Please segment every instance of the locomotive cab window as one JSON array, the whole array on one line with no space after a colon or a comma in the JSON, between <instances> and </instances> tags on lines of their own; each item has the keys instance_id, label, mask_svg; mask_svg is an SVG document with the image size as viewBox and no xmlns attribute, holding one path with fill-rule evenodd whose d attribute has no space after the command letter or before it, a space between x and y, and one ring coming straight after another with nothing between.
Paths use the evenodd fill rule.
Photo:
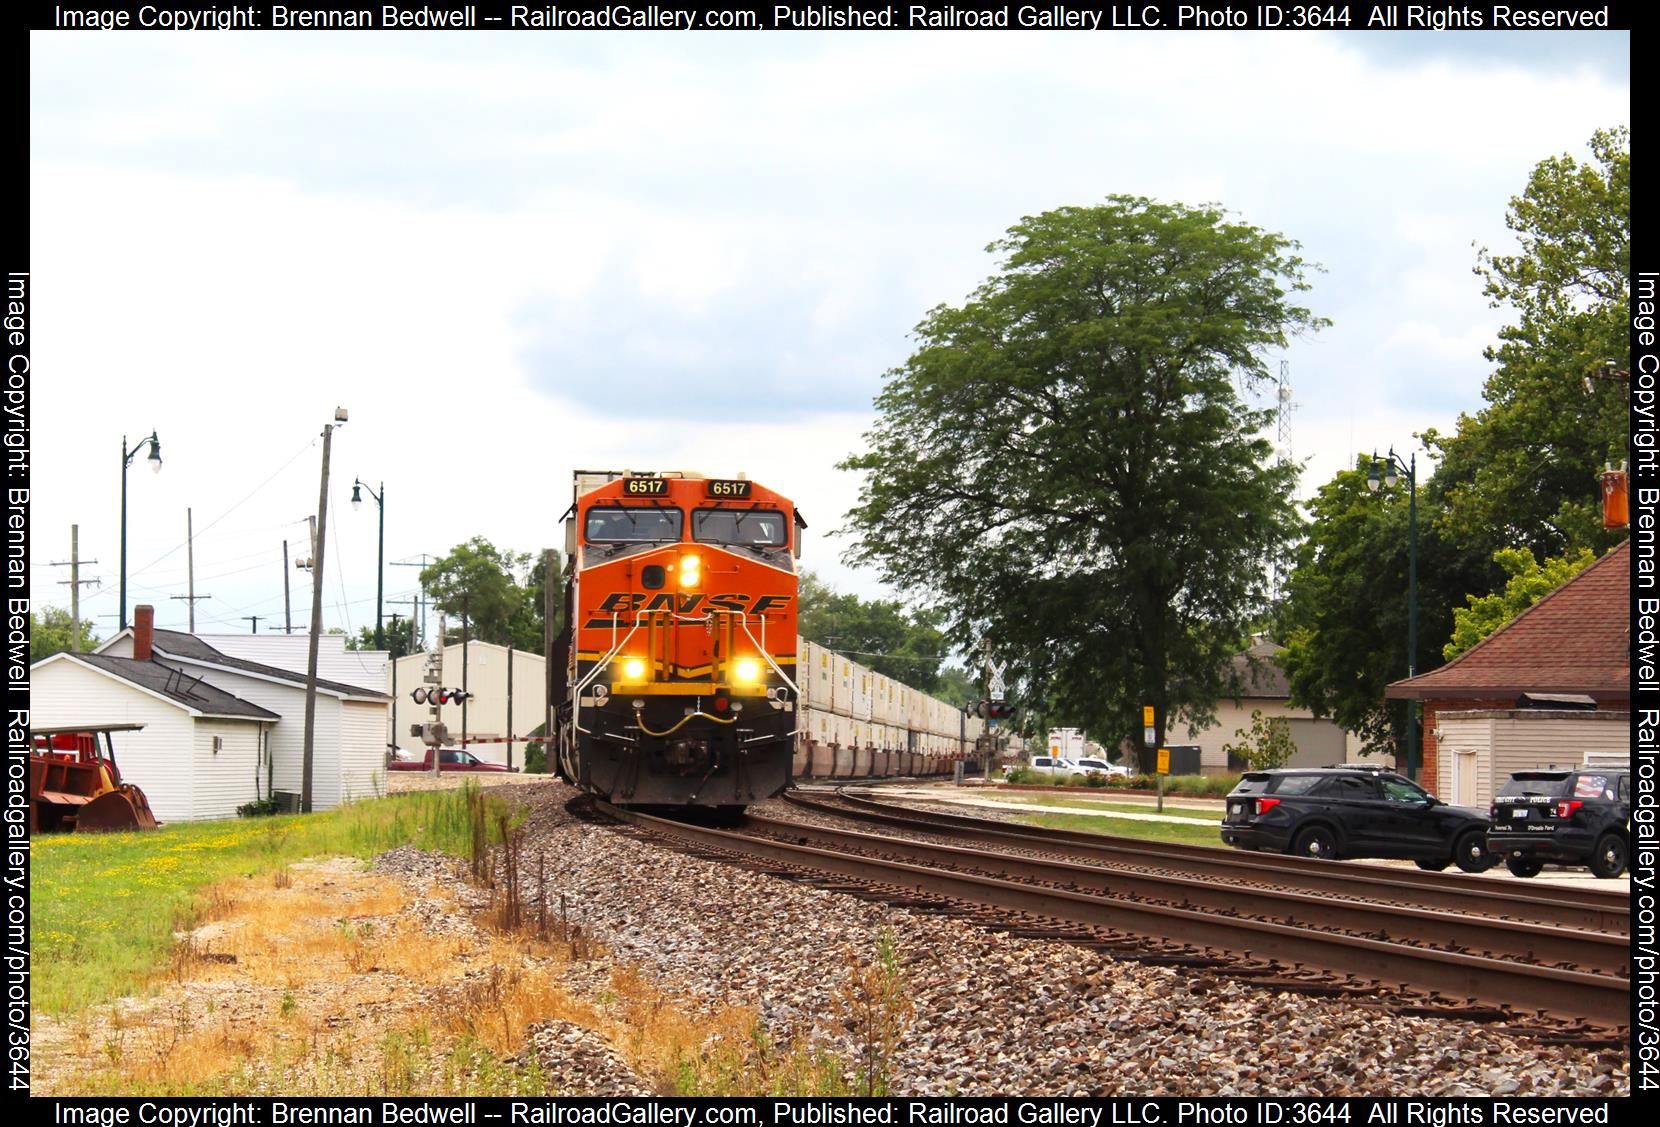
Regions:
<instances>
[{"instance_id":1,"label":"locomotive cab window","mask_svg":"<svg viewBox=\"0 0 1660 1127\"><path fill-rule=\"evenodd\" d=\"M760 547L785 547L788 542L788 528L786 515L778 510L700 509L693 512L693 539L699 542Z\"/></svg>"},{"instance_id":2,"label":"locomotive cab window","mask_svg":"<svg viewBox=\"0 0 1660 1127\"><path fill-rule=\"evenodd\" d=\"M584 532L586 543L637 543L678 542L681 538L683 514L678 508L641 507L593 508L587 514Z\"/></svg>"}]
</instances>

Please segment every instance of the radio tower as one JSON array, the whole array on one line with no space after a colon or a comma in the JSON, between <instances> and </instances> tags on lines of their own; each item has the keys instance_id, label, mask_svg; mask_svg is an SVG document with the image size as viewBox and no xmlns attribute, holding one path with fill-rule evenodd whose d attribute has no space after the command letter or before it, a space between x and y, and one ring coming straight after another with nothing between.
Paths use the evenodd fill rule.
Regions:
<instances>
[{"instance_id":1,"label":"radio tower","mask_svg":"<svg viewBox=\"0 0 1660 1127\"><path fill-rule=\"evenodd\" d=\"M1295 408L1289 374L1289 361L1282 358L1276 396L1276 464L1283 466L1293 460L1290 425L1290 414ZM1277 602L1282 592L1284 559L1277 553L1272 563L1270 597L1272 601Z\"/></svg>"},{"instance_id":2,"label":"radio tower","mask_svg":"<svg viewBox=\"0 0 1660 1127\"><path fill-rule=\"evenodd\" d=\"M1277 394L1277 430L1276 447L1277 461L1282 464L1292 460L1289 414L1295 408L1292 402L1292 390L1290 382L1288 360L1282 359L1280 363L1280 373Z\"/></svg>"}]
</instances>

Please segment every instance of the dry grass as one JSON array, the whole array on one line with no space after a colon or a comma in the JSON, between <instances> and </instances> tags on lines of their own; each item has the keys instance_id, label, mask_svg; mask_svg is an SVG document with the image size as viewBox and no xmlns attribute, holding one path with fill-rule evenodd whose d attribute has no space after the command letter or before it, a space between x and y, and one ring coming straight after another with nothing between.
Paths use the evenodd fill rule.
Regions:
<instances>
[{"instance_id":1,"label":"dry grass","mask_svg":"<svg viewBox=\"0 0 1660 1127\"><path fill-rule=\"evenodd\" d=\"M666 992L630 965L611 965L606 987L587 997L568 986L571 964L607 959L605 952L551 909L544 934L541 912L518 913L526 922L510 934L488 927L504 917L499 901L474 916L440 885L419 892L341 861L297 864L279 874L233 879L213 886L180 925L169 965L149 984L152 996L38 1021L36 1091L41 1094L229 1094L354 1095L383 1093L481 1095L543 1093L548 1082L535 1063L513 1064L533 1026L555 1018L595 1032L647 1083L665 1094L751 1094L843 1091L841 1062L822 1053L778 1049L767 1042L755 1011L732 1006L711 1012Z\"/></svg>"}]
</instances>

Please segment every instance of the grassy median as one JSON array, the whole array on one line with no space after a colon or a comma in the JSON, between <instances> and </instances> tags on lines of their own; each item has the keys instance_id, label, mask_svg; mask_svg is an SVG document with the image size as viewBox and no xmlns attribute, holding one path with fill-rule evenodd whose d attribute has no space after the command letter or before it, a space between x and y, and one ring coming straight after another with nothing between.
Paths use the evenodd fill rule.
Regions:
<instances>
[{"instance_id":1,"label":"grassy median","mask_svg":"<svg viewBox=\"0 0 1660 1127\"><path fill-rule=\"evenodd\" d=\"M1218 828L1210 825L1120 818L1096 815L1057 814L1020 815L1015 820L1028 824L1047 828L1142 839L1150 841L1217 846L1222 845Z\"/></svg>"}]
</instances>

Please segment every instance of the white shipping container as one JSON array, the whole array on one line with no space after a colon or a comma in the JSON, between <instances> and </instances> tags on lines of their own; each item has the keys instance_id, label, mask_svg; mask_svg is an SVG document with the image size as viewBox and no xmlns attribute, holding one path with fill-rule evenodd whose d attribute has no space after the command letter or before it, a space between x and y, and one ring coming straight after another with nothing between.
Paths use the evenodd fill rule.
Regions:
<instances>
[{"instance_id":1,"label":"white shipping container","mask_svg":"<svg viewBox=\"0 0 1660 1127\"><path fill-rule=\"evenodd\" d=\"M851 663L852 667L850 678L850 715L855 719L868 722L872 715L872 682L874 675L870 670L857 663Z\"/></svg>"},{"instance_id":2,"label":"white shipping container","mask_svg":"<svg viewBox=\"0 0 1660 1127\"><path fill-rule=\"evenodd\" d=\"M832 711L841 716L848 717L852 716L852 708L855 664L849 659L831 652L832 678Z\"/></svg>"}]
</instances>

